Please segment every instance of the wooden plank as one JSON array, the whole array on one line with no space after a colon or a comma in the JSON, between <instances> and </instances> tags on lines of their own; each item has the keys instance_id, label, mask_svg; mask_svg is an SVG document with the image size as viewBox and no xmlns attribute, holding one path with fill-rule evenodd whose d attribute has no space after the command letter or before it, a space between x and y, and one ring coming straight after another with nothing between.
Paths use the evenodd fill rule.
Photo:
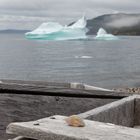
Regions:
<instances>
[{"instance_id":1,"label":"wooden plank","mask_svg":"<svg viewBox=\"0 0 140 140\"><path fill-rule=\"evenodd\" d=\"M7 84L5 83L9 84L13 84L26 85L32 85L35 86L40 85L44 86L42 85L47 86L54 86L59 87L57 86L62 87L70 88L68 87L70 87L70 84L68 83L61 83L55 82L41 81L32 81L18 80L10 80L2 79L1 78L0 83L4 83Z\"/></svg>"},{"instance_id":2,"label":"wooden plank","mask_svg":"<svg viewBox=\"0 0 140 140\"><path fill-rule=\"evenodd\" d=\"M7 139L10 140L36 140L34 139L27 138L20 136L17 137L13 139Z\"/></svg>"},{"instance_id":3,"label":"wooden plank","mask_svg":"<svg viewBox=\"0 0 140 140\"><path fill-rule=\"evenodd\" d=\"M27 138L31 138L39 140L64 140L139 140L140 138L140 130L135 129L126 127L119 126L111 124L104 123L86 120L84 120L85 122L85 127L74 127L68 126L64 120L64 119L68 117L60 116L54 116L55 119L47 118L35 121L18 123L11 123L7 128L7 133L19 135Z\"/></svg>"},{"instance_id":4,"label":"wooden plank","mask_svg":"<svg viewBox=\"0 0 140 140\"><path fill-rule=\"evenodd\" d=\"M70 88L70 83L55 83L43 82L19 81L13 81L0 80L2 81L0 84L0 93L9 93L33 95L57 96L73 97L94 98L105 98L120 99L126 97L130 95L129 93L125 93L109 91L91 90L78 89L74 89Z\"/></svg>"},{"instance_id":5,"label":"wooden plank","mask_svg":"<svg viewBox=\"0 0 140 140\"><path fill-rule=\"evenodd\" d=\"M65 97L57 96L45 96L39 95L10 94L0 94L0 135L2 140L6 140L12 137L8 137L6 133L5 134L5 129L8 124L12 122L18 121L19 122L35 120L40 119L38 118L48 117L52 115L58 114L61 115L65 115L65 116L73 114L78 114L92 109L103 105L117 100L115 99L110 99L90 98Z\"/></svg>"}]
</instances>

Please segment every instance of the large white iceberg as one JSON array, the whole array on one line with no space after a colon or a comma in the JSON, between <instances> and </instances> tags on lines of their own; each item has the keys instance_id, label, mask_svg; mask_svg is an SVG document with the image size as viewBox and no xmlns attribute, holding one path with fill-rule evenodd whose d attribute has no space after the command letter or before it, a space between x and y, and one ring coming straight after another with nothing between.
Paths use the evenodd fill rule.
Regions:
<instances>
[{"instance_id":1,"label":"large white iceberg","mask_svg":"<svg viewBox=\"0 0 140 140\"><path fill-rule=\"evenodd\" d=\"M98 31L96 36L95 39L102 40L117 40L119 38L114 35L110 34L109 34L102 28L101 27Z\"/></svg>"},{"instance_id":2,"label":"large white iceberg","mask_svg":"<svg viewBox=\"0 0 140 140\"><path fill-rule=\"evenodd\" d=\"M25 33L26 38L31 39L36 39L53 40L60 40L77 39L82 39L87 37L86 34L87 31L86 26L87 22L85 16L84 16L76 22L70 26L63 26L60 24L56 22L51 22L43 23L36 29L30 32Z\"/></svg>"}]
</instances>

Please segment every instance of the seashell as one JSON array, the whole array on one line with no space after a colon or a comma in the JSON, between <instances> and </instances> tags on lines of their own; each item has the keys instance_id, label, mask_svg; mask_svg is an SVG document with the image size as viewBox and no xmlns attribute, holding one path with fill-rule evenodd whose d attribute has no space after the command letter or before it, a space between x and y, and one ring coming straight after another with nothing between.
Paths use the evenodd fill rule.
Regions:
<instances>
[{"instance_id":1,"label":"seashell","mask_svg":"<svg viewBox=\"0 0 140 140\"><path fill-rule=\"evenodd\" d=\"M77 127L84 127L85 125L84 121L83 120L83 119L76 115L71 115L73 116L69 116L69 117L65 119L66 123L70 126Z\"/></svg>"}]
</instances>

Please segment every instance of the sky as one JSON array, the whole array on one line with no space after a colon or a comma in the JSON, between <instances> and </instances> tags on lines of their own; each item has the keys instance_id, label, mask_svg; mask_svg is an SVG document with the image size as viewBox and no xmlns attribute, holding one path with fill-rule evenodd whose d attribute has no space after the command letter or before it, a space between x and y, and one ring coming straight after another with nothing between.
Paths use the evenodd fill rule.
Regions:
<instances>
[{"instance_id":1,"label":"sky","mask_svg":"<svg viewBox=\"0 0 140 140\"><path fill-rule=\"evenodd\" d=\"M139 0L0 0L0 29L30 29L30 30L34 29L44 22L48 22L53 21L61 23L62 25L67 24L78 19L79 18L85 13L86 17L88 18L92 18L103 14L116 13L122 12L125 13L140 13L140 7Z\"/></svg>"}]
</instances>

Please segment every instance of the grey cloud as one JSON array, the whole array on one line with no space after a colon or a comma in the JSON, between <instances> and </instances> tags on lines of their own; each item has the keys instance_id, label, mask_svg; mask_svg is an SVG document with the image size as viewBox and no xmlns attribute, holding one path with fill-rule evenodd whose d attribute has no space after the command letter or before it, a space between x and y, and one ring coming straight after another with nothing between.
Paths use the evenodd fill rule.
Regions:
<instances>
[{"instance_id":1,"label":"grey cloud","mask_svg":"<svg viewBox=\"0 0 140 140\"><path fill-rule=\"evenodd\" d=\"M94 8L114 9L124 9L124 10L129 8L129 10L133 10L134 6L136 8L140 8L139 4L139 0L85 0L87 1L79 0L74 0L76 1L68 0L28 0L30 1L24 0L26 1L20 0L1 0L0 3L0 9L7 10L16 10L20 11L20 12L25 10L34 11L47 11L51 10L59 12L61 11L65 11L66 12L72 10L70 11L77 10L77 11L81 9L83 10L86 9L93 9L94 12Z\"/></svg>"},{"instance_id":2,"label":"grey cloud","mask_svg":"<svg viewBox=\"0 0 140 140\"><path fill-rule=\"evenodd\" d=\"M122 18L115 20L114 20L106 25L108 25L108 26L120 28L118 27L130 27L134 25L138 25L136 24L140 23L140 17L129 17L124 19Z\"/></svg>"},{"instance_id":3,"label":"grey cloud","mask_svg":"<svg viewBox=\"0 0 140 140\"><path fill-rule=\"evenodd\" d=\"M32 23L30 26L24 25L24 28L35 28L33 27L41 22L48 21L57 21L61 23L62 24L66 24L75 20L81 16L85 11L87 18L91 18L102 14L110 13L114 13L115 11L122 12L140 12L140 9L139 0L73 0L27 0L0 0L0 15L5 15L5 19L0 17L0 21L2 21L0 25L5 22L8 27L8 24L16 24L18 28L23 28L23 25L21 25L21 22L25 22Z\"/></svg>"}]
</instances>

